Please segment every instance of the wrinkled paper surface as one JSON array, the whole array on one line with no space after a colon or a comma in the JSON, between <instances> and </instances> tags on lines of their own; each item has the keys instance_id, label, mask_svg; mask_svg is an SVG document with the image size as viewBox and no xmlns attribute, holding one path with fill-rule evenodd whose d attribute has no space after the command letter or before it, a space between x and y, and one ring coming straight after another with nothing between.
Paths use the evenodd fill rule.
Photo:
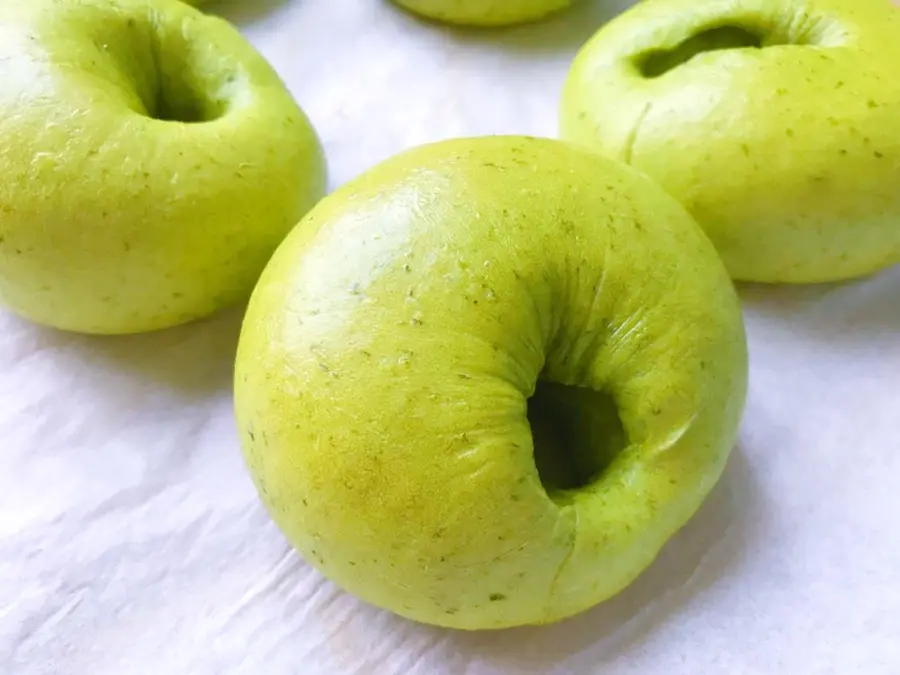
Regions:
<instances>
[{"instance_id":1,"label":"wrinkled paper surface","mask_svg":"<svg viewBox=\"0 0 900 675\"><path fill-rule=\"evenodd\" d=\"M414 625L357 602L311 571L291 550L260 507L242 464L231 409L231 373L241 312L150 336L104 339L60 334L0 313L0 673L7 675L302 675L689 674L900 674L900 268L860 282L813 288L743 289L752 360L751 387L741 439L721 483L696 518L664 551L657 563L626 592L588 613L555 626L478 634L455 633ZM405 147L454 136L496 133L555 134L557 96L570 59L595 28L626 4L626 0L591 0L550 22L504 32L465 33L418 22L378 0L229 0L209 8L235 21L279 70L320 131L328 153L332 188Z\"/></svg>"}]
</instances>

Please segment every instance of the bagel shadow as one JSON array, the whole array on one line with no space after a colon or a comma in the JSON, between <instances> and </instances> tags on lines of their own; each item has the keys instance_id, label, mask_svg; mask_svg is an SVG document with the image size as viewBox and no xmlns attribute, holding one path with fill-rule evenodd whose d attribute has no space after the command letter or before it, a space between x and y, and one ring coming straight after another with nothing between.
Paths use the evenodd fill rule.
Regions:
<instances>
[{"instance_id":1,"label":"bagel shadow","mask_svg":"<svg viewBox=\"0 0 900 675\"><path fill-rule=\"evenodd\" d=\"M574 53L608 21L637 3L637 0L579 0L571 7L540 20L511 26L489 27L455 26L419 16L394 4L391 0L382 0L383 4L399 14L404 15L413 28L434 31L461 45L525 53L538 52L538 56L546 56L547 52Z\"/></svg>"},{"instance_id":2,"label":"bagel shadow","mask_svg":"<svg viewBox=\"0 0 900 675\"><path fill-rule=\"evenodd\" d=\"M808 340L820 345L843 347L863 346L900 340L900 264L868 277L837 283L796 286L781 286L757 284L738 284L738 291L745 313L750 321L776 324L777 329L788 331L799 340Z\"/></svg>"},{"instance_id":3,"label":"bagel shadow","mask_svg":"<svg viewBox=\"0 0 900 675\"><path fill-rule=\"evenodd\" d=\"M241 306L223 311L211 317L160 331L124 336L95 336L61 331L33 324L16 316L3 317L20 324L20 328L28 333L29 354L48 352L59 368L74 373L87 373L88 377L104 374L135 379L138 386L144 381L160 385L186 398L195 399L231 393L235 355L245 307ZM102 395L115 396L119 383L112 382L105 393L102 380L97 388Z\"/></svg>"},{"instance_id":4,"label":"bagel shadow","mask_svg":"<svg viewBox=\"0 0 900 675\"><path fill-rule=\"evenodd\" d=\"M746 448L740 444L734 450L721 480L694 518L665 546L656 561L630 586L613 598L581 615L550 626L518 628L495 632L453 633L447 638L453 649L487 661L504 672L527 674L544 674L575 656L590 651L591 663L599 667L639 646L656 627L674 617L697 596L740 567L745 554L756 537L755 531L762 519L759 494L745 454Z\"/></svg>"}]
</instances>

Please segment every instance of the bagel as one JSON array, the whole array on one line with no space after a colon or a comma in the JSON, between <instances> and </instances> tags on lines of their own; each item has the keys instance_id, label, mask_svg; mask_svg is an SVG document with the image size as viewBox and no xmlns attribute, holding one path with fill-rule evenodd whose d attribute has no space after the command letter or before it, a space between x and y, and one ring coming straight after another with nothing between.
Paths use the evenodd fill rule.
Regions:
<instances>
[{"instance_id":1,"label":"bagel","mask_svg":"<svg viewBox=\"0 0 900 675\"><path fill-rule=\"evenodd\" d=\"M401 7L427 18L445 23L478 26L497 26L517 24L536 21L569 7L576 0L393 0Z\"/></svg>"},{"instance_id":2,"label":"bagel","mask_svg":"<svg viewBox=\"0 0 900 675\"><path fill-rule=\"evenodd\" d=\"M310 122L270 65L231 25L176 0L33 0L0 3L0 59L5 65L0 100L0 305L40 324L86 333L115 334L151 331L203 317L247 298L269 257L286 234L325 192L325 163L320 144Z\"/></svg>"},{"instance_id":3,"label":"bagel","mask_svg":"<svg viewBox=\"0 0 900 675\"><path fill-rule=\"evenodd\" d=\"M895 72L900 59L900 12L885 0L645 0L603 26L579 53L568 74L560 106L560 137L626 162L650 175L687 207L714 242L733 278L740 281L801 284L837 281L868 275L900 261L900 81Z\"/></svg>"},{"instance_id":4,"label":"bagel","mask_svg":"<svg viewBox=\"0 0 900 675\"><path fill-rule=\"evenodd\" d=\"M252 297L241 333L235 373L235 409L248 468L264 505L291 542L316 569L361 599L422 623L472 630L552 622L582 611L618 593L649 565L665 542L692 516L720 476L736 437L746 394L748 353L737 295L713 246L685 210L649 179L627 167L560 141L512 136L449 140L409 150L371 169L321 201L276 251Z\"/></svg>"}]
</instances>

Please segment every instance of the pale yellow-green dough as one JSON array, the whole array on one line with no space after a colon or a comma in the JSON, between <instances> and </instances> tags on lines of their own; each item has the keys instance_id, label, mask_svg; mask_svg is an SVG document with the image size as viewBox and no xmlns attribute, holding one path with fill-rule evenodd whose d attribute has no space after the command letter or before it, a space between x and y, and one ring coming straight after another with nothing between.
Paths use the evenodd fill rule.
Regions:
<instances>
[{"instance_id":1,"label":"pale yellow-green dough","mask_svg":"<svg viewBox=\"0 0 900 675\"><path fill-rule=\"evenodd\" d=\"M36 322L69 330L93 333L129 333L158 329L202 317L248 297L262 269L278 243L325 191L325 168L321 148L308 120L272 68L231 25L174 0L85 0L70 3L47 0L0 3L2 81L0 97L0 304Z\"/></svg>"},{"instance_id":2,"label":"pale yellow-green dough","mask_svg":"<svg viewBox=\"0 0 900 675\"><path fill-rule=\"evenodd\" d=\"M765 282L820 282L866 275L900 260L900 48L900 12L886 0L747 0L723 2L688 0L646 0L602 27L574 62L562 96L560 131L565 138L623 160L653 176L690 209L713 240L735 279Z\"/></svg>"},{"instance_id":3,"label":"pale yellow-green dough","mask_svg":"<svg viewBox=\"0 0 900 675\"><path fill-rule=\"evenodd\" d=\"M652 181L616 163L557 141L503 137L449 141L409 151L374 168L321 201L276 252L251 300L240 342L235 378L237 418L248 467L266 508L308 562L360 598L418 621L470 630L552 622L586 609L620 591L654 559L663 543L690 518L718 479L736 438L746 390L747 354L739 304L724 267L708 240L687 213Z\"/></svg>"}]
</instances>

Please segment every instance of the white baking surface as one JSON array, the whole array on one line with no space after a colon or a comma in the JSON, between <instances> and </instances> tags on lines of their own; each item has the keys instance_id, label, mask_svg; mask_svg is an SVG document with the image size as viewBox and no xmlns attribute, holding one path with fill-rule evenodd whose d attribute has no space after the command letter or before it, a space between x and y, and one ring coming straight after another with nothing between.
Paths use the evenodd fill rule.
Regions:
<instances>
[{"instance_id":1,"label":"white baking surface","mask_svg":"<svg viewBox=\"0 0 900 675\"><path fill-rule=\"evenodd\" d=\"M454 633L414 625L359 603L319 577L294 555L259 506L241 461L231 412L230 375L240 317L236 311L199 324L144 337L104 339L58 334L0 313L0 672L4 675L372 675L604 674L767 675L898 675L900 664L900 268L865 281L828 287L744 290L752 363L751 389L741 439L721 485L691 524L666 548L657 564L621 596L575 619L550 627L477 634ZM418 22L377 0L235 0L218 5L274 63L313 119L328 150L333 186L407 146L452 136L504 132L554 135L556 97L568 64L580 43L626 1L589 2L549 23L501 33L464 34Z\"/></svg>"}]
</instances>

